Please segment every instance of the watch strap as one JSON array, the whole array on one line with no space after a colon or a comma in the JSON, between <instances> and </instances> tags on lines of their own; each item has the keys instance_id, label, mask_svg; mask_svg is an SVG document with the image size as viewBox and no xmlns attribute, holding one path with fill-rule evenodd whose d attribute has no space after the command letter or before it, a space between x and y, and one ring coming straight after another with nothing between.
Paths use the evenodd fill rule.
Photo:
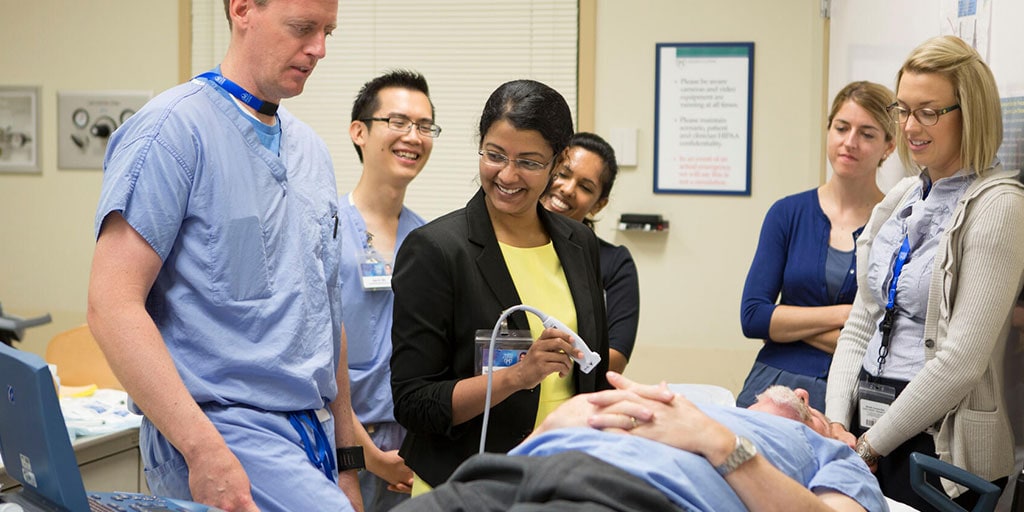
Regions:
<instances>
[{"instance_id":1,"label":"watch strap","mask_svg":"<svg viewBox=\"0 0 1024 512\"><path fill-rule=\"evenodd\" d=\"M365 463L364 452L362 446L350 446L346 447L337 448L336 452L338 468L339 473L350 470L357 469L365 469Z\"/></svg>"},{"instance_id":2,"label":"watch strap","mask_svg":"<svg viewBox=\"0 0 1024 512\"><path fill-rule=\"evenodd\" d=\"M726 459L724 463L715 467L716 471L723 477L728 475L744 463L750 460L756 456L757 452L755 445L747 438L740 436L736 436L736 443L733 450Z\"/></svg>"}]
</instances>

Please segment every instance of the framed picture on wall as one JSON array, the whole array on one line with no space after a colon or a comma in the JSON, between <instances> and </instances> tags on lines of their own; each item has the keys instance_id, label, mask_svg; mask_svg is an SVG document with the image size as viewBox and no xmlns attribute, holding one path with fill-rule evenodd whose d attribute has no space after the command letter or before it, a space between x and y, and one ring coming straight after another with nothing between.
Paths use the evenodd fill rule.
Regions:
<instances>
[{"instance_id":1,"label":"framed picture on wall","mask_svg":"<svg viewBox=\"0 0 1024 512\"><path fill-rule=\"evenodd\" d=\"M656 43L656 69L654 171L654 192L750 195L753 71L754 44L749 42L733 43Z\"/></svg>"},{"instance_id":2,"label":"framed picture on wall","mask_svg":"<svg viewBox=\"0 0 1024 512\"><path fill-rule=\"evenodd\" d=\"M39 153L40 133L39 122L39 87L0 86L0 172L9 173L33 173L40 172Z\"/></svg>"}]
</instances>

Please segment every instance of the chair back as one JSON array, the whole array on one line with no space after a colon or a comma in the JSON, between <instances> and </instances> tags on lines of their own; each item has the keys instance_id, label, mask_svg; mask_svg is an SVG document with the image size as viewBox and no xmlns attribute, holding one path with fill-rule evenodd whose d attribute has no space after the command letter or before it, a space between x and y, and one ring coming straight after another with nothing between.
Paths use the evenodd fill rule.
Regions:
<instances>
[{"instance_id":1,"label":"chair back","mask_svg":"<svg viewBox=\"0 0 1024 512\"><path fill-rule=\"evenodd\" d=\"M124 389L115 376L87 325L84 324L58 334L51 339L46 349L45 358L48 363L56 365L61 385L74 386L86 386L94 383L98 388Z\"/></svg>"},{"instance_id":2,"label":"chair back","mask_svg":"<svg viewBox=\"0 0 1024 512\"><path fill-rule=\"evenodd\" d=\"M965 510L944 493L927 482L925 474L933 474L964 486L979 494L980 498L971 512L990 512L994 510L1002 489L988 481L963 469L930 456L917 452L910 454L910 481L912 489L925 500L941 512L959 512Z\"/></svg>"}]
</instances>

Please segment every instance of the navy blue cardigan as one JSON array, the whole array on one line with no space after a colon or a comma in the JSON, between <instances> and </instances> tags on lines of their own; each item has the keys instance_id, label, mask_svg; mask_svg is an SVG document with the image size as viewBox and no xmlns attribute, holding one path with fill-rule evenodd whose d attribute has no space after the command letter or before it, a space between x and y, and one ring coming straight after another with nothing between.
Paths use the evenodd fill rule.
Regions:
<instances>
[{"instance_id":1,"label":"navy blue cardigan","mask_svg":"<svg viewBox=\"0 0 1024 512\"><path fill-rule=\"evenodd\" d=\"M825 268L832 225L820 206L816 188L780 199L770 208L764 220L756 252L744 285L741 308L741 322L744 335L749 338L764 339L765 343L757 357L758 361L770 366L798 374L822 378L827 377L832 355L803 342L777 343L769 338L769 328L771 317L777 304L810 307L852 303L856 293L856 257L851 262L851 266L837 298L829 297L826 290ZM859 228L854 234L855 239L863 229Z\"/></svg>"}]
</instances>

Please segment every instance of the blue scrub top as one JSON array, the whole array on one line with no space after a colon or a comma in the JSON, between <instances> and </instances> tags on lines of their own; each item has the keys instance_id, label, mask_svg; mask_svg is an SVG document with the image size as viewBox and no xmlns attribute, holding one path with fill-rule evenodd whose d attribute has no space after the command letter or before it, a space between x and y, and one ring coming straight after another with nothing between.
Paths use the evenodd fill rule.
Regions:
<instances>
[{"instance_id":1,"label":"blue scrub top","mask_svg":"<svg viewBox=\"0 0 1024 512\"><path fill-rule=\"evenodd\" d=\"M241 404L272 411L319 409L338 394L335 377L340 351L341 302L339 272L340 247L335 232L338 210L333 164L322 139L283 108L278 112L282 135L279 156L263 146L251 122L209 81L196 79L163 92L135 114L111 137L105 164L103 187L95 221L96 236L109 212L119 212L164 261L145 304L159 329L187 388L198 403Z\"/></svg>"}]
</instances>

